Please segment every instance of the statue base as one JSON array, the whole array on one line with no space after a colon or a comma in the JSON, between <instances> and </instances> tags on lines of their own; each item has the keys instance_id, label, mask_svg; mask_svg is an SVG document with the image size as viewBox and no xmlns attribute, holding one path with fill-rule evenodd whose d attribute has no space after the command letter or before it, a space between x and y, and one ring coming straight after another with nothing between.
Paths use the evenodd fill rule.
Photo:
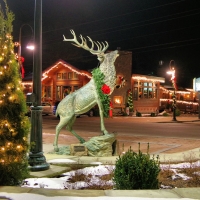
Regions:
<instances>
[{"instance_id":1,"label":"statue base","mask_svg":"<svg viewBox=\"0 0 200 200\"><path fill-rule=\"evenodd\" d=\"M117 147L116 149L117 144L115 135L113 134L108 134L110 135L105 135L101 136L93 137L88 141L83 144L84 145L87 147L88 151L88 155L90 156L103 157L107 157L111 156L116 155Z\"/></svg>"},{"instance_id":2,"label":"statue base","mask_svg":"<svg viewBox=\"0 0 200 200\"><path fill-rule=\"evenodd\" d=\"M55 153L60 155L64 155L83 156L104 157L107 157L114 156L118 155L118 147L116 137L114 134L108 134L110 135L105 135L93 137L88 141L82 144L71 144L70 146L66 146L60 147L58 152L48 152L51 153Z\"/></svg>"}]
</instances>

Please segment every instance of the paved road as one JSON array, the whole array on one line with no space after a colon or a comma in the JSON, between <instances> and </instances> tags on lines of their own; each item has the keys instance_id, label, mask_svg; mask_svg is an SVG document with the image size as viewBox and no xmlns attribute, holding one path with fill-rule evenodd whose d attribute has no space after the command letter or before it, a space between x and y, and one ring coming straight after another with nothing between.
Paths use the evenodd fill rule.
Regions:
<instances>
[{"instance_id":1,"label":"paved road","mask_svg":"<svg viewBox=\"0 0 200 200\"><path fill-rule=\"evenodd\" d=\"M140 149L144 152L146 152L148 142L150 145L150 153L154 154L163 153L175 153L182 152L194 149L200 147L200 120L196 117L183 117L177 118L178 122L172 122L172 117L144 117L140 118L136 117L116 117L112 118L105 119L105 125L109 133L115 133L119 148L119 152L127 151L131 147L134 151L138 151L138 143L140 143ZM87 141L92 137L98 136L102 134L100 130L100 117L92 117L82 116L76 119L74 127L75 132ZM59 120L53 116L43 116L43 142L46 143L53 144L55 134L55 130L56 126L59 122ZM66 145L79 143L79 141L69 132L64 128L63 128L60 133L58 144Z\"/></svg>"},{"instance_id":2,"label":"paved road","mask_svg":"<svg viewBox=\"0 0 200 200\"><path fill-rule=\"evenodd\" d=\"M200 139L200 122L197 117L185 118L183 117L177 118L178 122L177 123L173 123L170 117L144 117L140 118L134 117L116 117L111 119L112 118L105 119L105 125L107 129L110 133L116 133L126 135L144 136L165 137L173 137L193 139ZM79 118L77 118L73 127L76 132L80 134L83 132L88 132L96 133L98 136L100 133L100 117L92 117L82 116ZM59 123L59 119L58 119L53 116L43 116L43 132L50 133L55 133L55 126ZM65 134L66 131L64 127L61 133Z\"/></svg>"}]
</instances>

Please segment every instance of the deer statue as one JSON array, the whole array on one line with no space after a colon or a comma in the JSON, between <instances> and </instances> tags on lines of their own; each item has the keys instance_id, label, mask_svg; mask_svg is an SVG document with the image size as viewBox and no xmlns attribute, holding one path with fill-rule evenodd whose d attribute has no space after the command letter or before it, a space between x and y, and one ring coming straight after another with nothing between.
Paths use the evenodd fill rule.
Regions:
<instances>
[{"instance_id":1,"label":"deer statue","mask_svg":"<svg viewBox=\"0 0 200 200\"><path fill-rule=\"evenodd\" d=\"M98 103L100 118L101 126L101 130L105 136L109 134L105 127L104 122L103 110L102 103L99 97L94 79L92 77L91 80L85 85L76 91L68 95L59 103L56 112L56 116L60 116L60 120L56 128L56 133L54 143L54 150L59 152L58 143L58 137L61 130L66 125L66 129L72 133L82 144L86 141L81 137L74 131L72 127L75 121L77 115L82 114L88 111ZM110 95L113 91L115 87L116 79L116 73L114 63L118 55L118 51L113 51L109 53L105 54L104 53L109 46L107 42L94 42L91 38L87 36L87 37L91 44L91 48L88 47L86 39L80 34L81 44L77 39L75 32L71 29L71 34L73 35L73 39L66 39L64 35L64 41L68 41L73 42L72 44L78 47L80 47L88 51L94 55L97 55L98 59L100 62L99 70L104 74L104 82L110 89ZM96 46L96 50L94 49Z\"/></svg>"}]
</instances>

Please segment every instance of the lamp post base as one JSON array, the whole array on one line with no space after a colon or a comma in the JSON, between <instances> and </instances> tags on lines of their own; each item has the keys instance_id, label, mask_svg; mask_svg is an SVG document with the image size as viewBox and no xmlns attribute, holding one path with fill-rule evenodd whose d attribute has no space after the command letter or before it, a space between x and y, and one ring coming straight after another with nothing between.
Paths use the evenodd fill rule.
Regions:
<instances>
[{"instance_id":1,"label":"lamp post base","mask_svg":"<svg viewBox=\"0 0 200 200\"><path fill-rule=\"evenodd\" d=\"M28 160L29 166L30 164L29 169L32 171L41 171L48 170L50 166L50 164L46 162L46 159L42 152L36 153L34 153L30 152L29 155Z\"/></svg>"},{"instance_id":2,"label":"lamp post base","mask_svg":"<svg viewBox=\"0 0 200 200\"><path fill-rule=\"evenodd\" d=\"M177 121L176 116L176 111L174 109L173 113L173 117L172 121Z\"/></svg>"}]
</instances>

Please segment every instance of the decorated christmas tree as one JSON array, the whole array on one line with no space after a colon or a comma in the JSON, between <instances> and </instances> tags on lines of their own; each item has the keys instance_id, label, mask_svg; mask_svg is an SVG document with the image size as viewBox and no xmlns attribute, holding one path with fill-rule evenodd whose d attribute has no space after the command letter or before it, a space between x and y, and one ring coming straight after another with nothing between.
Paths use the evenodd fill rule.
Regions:
<instances>
[{"instance_id":1,"label":"decorated christmas tree","mask_svg":"<svg viewBox=\"0 0 200 200\"><path fill-rule=\"evenodd\" d=\"M128 90L128 97L127 102L129 109L130 112L134 111L133 110L133 101L132 94L131 90Z\"/></svg>"},{"instance_id":2,"label":"decorated christmas tree","mask_svg":"<svg viewBox=\"0 0 200 200\"><path fill-rule=\"evenodd\" d=\"M9 9L7 5L6 0L4 0L5 6L0 5L0 72L0 173L1 171L0 180L0 185L18 185L23 179L27 177L28 173L28 162L26 157L28 149L28 144L27 137L29 132L30 126L29 119L24 115L27 111L25 97L23 93L23 89L21 83L21 76L19 72L19 65L16 59L14 52L14 44L12 40L12 23L14 19L14 15ZM3 6L5 7L3 10Z\"/></svg>"}]
</instances>

